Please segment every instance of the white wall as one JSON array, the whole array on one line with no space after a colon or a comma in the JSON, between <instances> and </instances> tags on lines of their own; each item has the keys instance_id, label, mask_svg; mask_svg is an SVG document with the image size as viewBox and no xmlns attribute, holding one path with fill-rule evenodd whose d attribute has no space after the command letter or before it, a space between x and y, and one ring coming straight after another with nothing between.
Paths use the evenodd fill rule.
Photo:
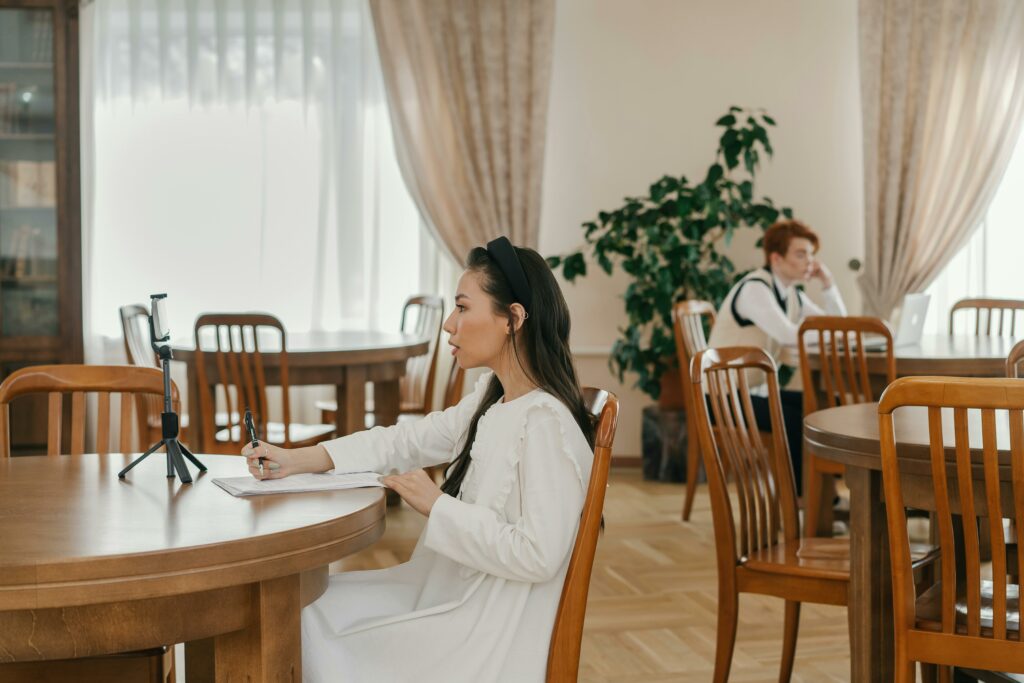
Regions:
<instances>
[{"instance_id":1,"label":"white wall","mask_svg":"<svg viewBox=\"0 0 1024 683\"><path fill-rule=\"evenodd\" d=\"M763 107L779 122L771 134L776 157L764 163L755 190L789 207L823 237L821 257L832 268L852 313L860 310L860 296L846 261L862 255L863 222L860 100L857 61L857 0L558 0L540 240L542 254L565 253L582 245L581 222L594 218L599 210L616 208L625 196L645 193L650 183L666 173L700 180L712 162L719 131L712 124L731 105ZM607 353L625 319L621 297L628 280L596 272L564 288L573 316L573 341L583 382L616 390L622 403L615 454L640 454L640 411L647 397L612 378L607 368ZM741 268L759 264L753 233L735 242L730 254Z\"/></svg>"}]
</instances>

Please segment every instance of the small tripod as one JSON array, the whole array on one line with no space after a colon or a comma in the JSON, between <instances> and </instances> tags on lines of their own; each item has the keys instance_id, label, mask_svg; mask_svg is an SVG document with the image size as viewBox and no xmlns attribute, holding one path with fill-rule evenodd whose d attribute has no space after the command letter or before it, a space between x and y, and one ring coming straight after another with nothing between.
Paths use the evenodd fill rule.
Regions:
<instances>
[{"instance_id":1,"label":"small tripod","mask_svg":"<svg viewBox=\"0 0 1024 683\"><path fill-rule=\"evenodd\" d=\"M166 449L167 478L173 478L176 472L182 483L192 483L193 479L185 463L185 458L192 462L203 473L208 469L178 440L179 430L179 418L173 409L171 394L170 361L173 355L169 343L161 345L157 342L169 342L169 335L157 340L152 315L149 315L149 322L152 344L154 350L160 358L163 372L164 396L164 408L161 416L162 438L120 472L117 476L122 479L135 466L162 446Z\"/></svg>"}]
</instances>

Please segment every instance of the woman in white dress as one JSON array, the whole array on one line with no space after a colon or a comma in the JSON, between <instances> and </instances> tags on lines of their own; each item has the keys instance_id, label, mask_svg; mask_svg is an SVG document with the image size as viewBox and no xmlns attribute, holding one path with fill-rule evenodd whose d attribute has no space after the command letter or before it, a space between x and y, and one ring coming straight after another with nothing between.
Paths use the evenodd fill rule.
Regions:
<instances>
[{"instance_id":1,"label":"woman in white dress","mask_svg":"<svg viewBox=\"0 0 1024 683\"><path fill-rule=\"evenodd\" d=\"M407 504L428 518L410 561L392 568L332 575L327 592L302 612L303 680L311 682L443 681L448 682L543 681L553 623L578 526L592 463L593 425L585 407L569 349L570 318L565 300L545 260L533 250L513 247L504 237L471 251L455 297L455 309L444 324L454 357L463 368L489 368L470 394L452 408L391 427L379 427L306 448L284 450L261 442L244 450L253 477L276 478L303 472L379 472ZM422 468L450 462L440 488ZM259 456L277 464L278 469L258 468Z\"/></svg>"}]
</instances>

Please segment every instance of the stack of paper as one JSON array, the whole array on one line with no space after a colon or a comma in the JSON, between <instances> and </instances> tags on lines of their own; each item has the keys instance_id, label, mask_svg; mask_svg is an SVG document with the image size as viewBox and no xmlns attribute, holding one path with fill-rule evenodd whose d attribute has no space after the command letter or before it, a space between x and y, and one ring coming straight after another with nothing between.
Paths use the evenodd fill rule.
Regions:
<instances>
[{"instance_id":1,"label":"stack of paper","mask_svg":"<svg viewBox=\"0 0 1024 683\"><path fill-rule=\"evenodd\" d=\"M361 473L338 474L306 473L272 480L259 480L249 476L213 479L213 482L229 493L235 496L242 496L334 490L368 487L382 487L379 474L371 472L359 472Z\"/></svg>"}]
</instances>

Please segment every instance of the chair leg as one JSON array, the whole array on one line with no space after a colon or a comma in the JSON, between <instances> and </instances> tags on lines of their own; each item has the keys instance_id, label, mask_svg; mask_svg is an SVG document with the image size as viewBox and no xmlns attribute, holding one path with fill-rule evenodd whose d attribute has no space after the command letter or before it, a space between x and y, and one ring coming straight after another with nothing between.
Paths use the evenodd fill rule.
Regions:
<instances>
[{"instance_id":1,"label":"chair leg","mask_svg":"<svg viewBox=\"0 0 1024 683\"><path fill-rule=\"evenodd\" d=\"M895 683L916 683L916 662L903 658L897 653L895 665Z\"/></svg>"},{"instance_id":2,"label":"chair leg","mask_svg":"<svg viewBox=\"0 0 1024 683\"><path fill-rule=\"evenodd\" d=\"M798 632L801 602L786 600L785 605L783 644L779 679L780 683L788 683L791 677L794 663Z\"/></svg>"},{"instance_id":3,"label":"chair leg","mask_svg":"<svg viewBox=\"0 0 1024 683\"><path fill-rule=\"evenodd\" d=\"M727 683L729 677L738 621L738 595L734 588L724 588L720 586L718 600L717 638L714 675L713 679L714 683Z\"/></svg>"},{"instance_id":4,"label":"chair leg","mask_svg":"<svg viewBox=\"0 0 1024 683\"><path fill-rule=\"evenodd\" d=\"M701 459L699 450L695 441L691 438L688 444L687 453L687 482L685 498L682 513L682 521L688 521L691 515L699 473L700 459Z\"/></svg>"}]
</instances>

